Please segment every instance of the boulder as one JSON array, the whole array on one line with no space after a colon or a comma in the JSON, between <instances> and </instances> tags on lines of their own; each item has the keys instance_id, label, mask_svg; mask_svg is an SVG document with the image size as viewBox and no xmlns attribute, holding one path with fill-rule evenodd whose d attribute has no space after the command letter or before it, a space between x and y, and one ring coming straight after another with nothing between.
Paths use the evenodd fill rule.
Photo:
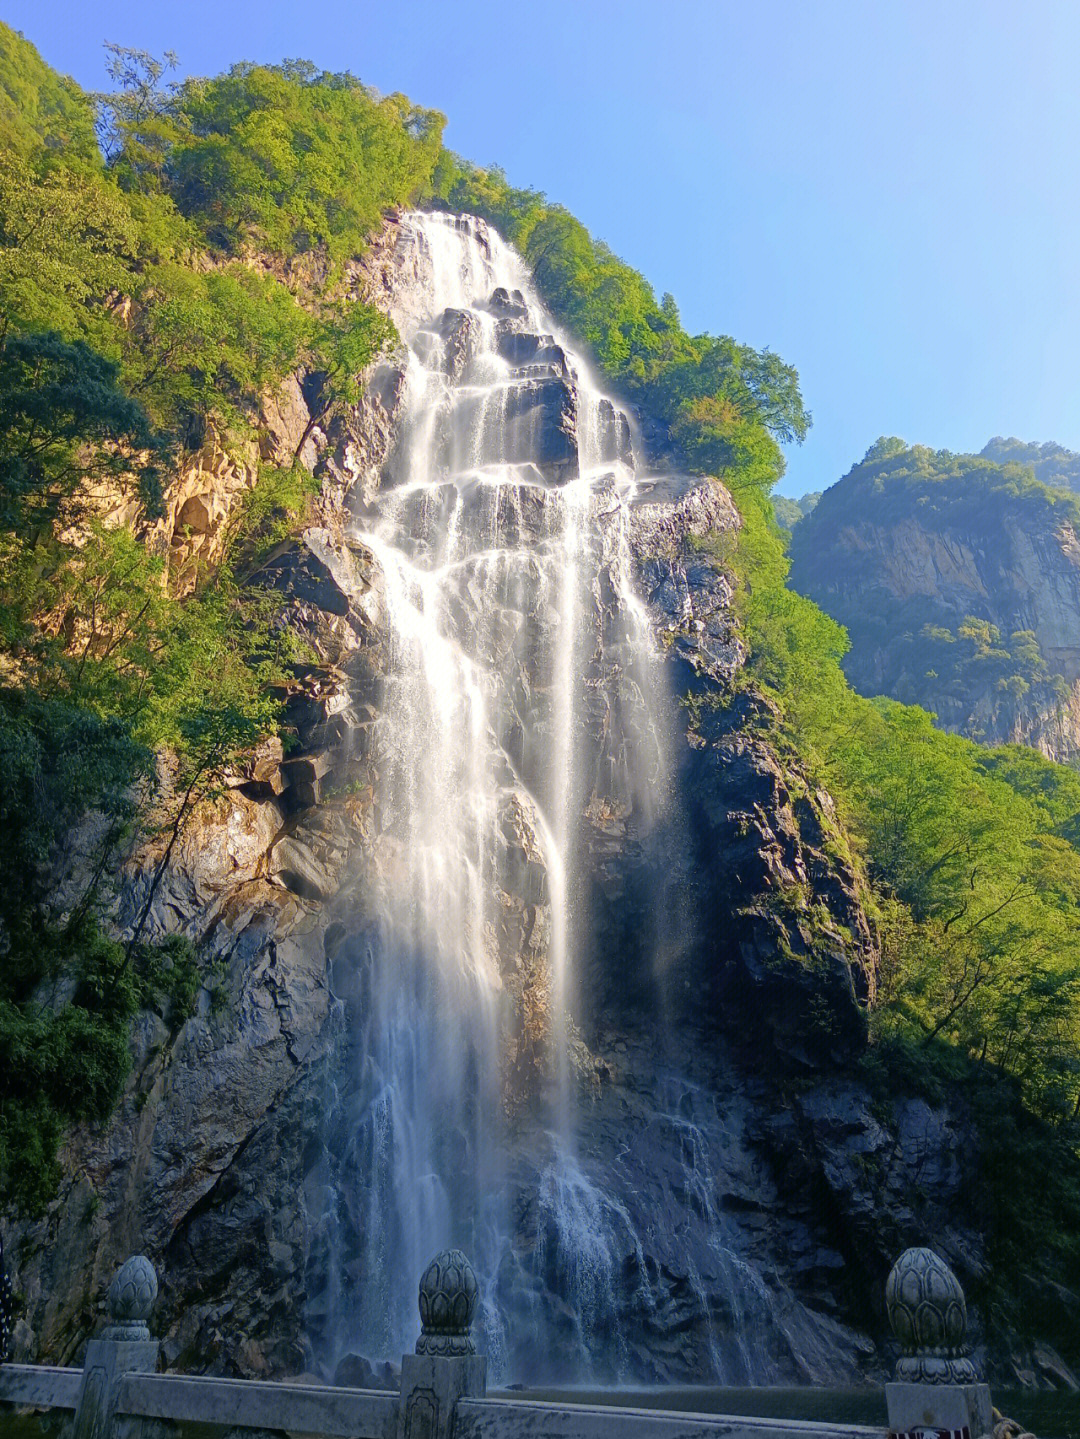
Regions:
<instances>
[{"instance_id":1,"label":"boulder","mask_svg":"<svg viewBox=\"0 0 1080 1439\"><path fill-rule=\"evenodd\" d=\"M345 851L326 841L325 837L306 827L300 826L276 841L270 856L270 872L297 895L310 900L325 900L331 898L338 890L341 869L345 859Z\"/></svg>"},{"instance_id":2,"label":"boulder","mask_svg":"<svg viewBox=\"0 0 1080 1439\"><path fill-rule=\"evenodd\" d=\"M348 616L353 601L366 587L352 552L326 529L313 526L261 565L254 578L256 582L299 601L307 603L330 615Z\"/></svg>"}]
</instances>

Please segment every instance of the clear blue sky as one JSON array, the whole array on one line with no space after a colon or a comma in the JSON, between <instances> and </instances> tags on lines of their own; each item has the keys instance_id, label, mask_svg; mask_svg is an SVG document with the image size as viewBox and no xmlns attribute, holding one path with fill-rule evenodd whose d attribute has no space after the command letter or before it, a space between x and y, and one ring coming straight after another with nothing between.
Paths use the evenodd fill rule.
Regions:
<instances>
[{"instance_id":1,"label":"clear blue sky","mask_svg":"<svg viewBox=\"0 0 1080 1439\"><path fill-rule=\"evenodd\" d=\"M796 494L834 482L881 432L958 450L979 448L995 432L1080 446L1080 0L530 0L230 0L157 3L153 0L8 0L0 14L37 44L46 60L90 88L103 87L102 40L179 54L184 73L214 73L241 59L268 61L301 56L447 113L446 143L474 162L501 164L513 182L545 190L678 301L686 324L773 348L797 367L816 423L804 448L792 452L783 490Z\"/></svg>"}]
</instances>

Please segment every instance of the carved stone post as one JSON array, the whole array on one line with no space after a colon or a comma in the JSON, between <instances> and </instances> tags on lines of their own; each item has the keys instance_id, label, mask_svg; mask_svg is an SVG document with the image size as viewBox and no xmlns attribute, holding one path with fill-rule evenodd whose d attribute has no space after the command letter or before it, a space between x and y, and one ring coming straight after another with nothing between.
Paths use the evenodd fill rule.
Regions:
<instances>
[{"instance_id":1,"label":"carved stone post","mask_svg":"<svg viewBox=\"0 0 1080 1439\"><path fill-rule=\"evenodd\" d=\"M108 1325L87 1346L83 1376L74 1423L73 1439L112 1439L117 1427L116 1408L120 1378L128 1372L152 1372L156 1370L160 1343L151 1338L147 1321L158 1291L157 1277L152 1265L144 1256L132 1256L117 1271L107 1294Z\"/></svg>"},{"instance_id":2,"label":"carved stone post","mask_svg":"<svg viewBox=\"0 0 1080 1439\"><path fill-rule=\"evenodd\" d=\"M478 1296L477 1278L467 1258L461 1250L447 1250L431 1261L420 1281L419 1303L422 1331L414 1355L403 1356L402 1365L398 1439L453 1439L454 1412L459 1397L482 1397L486 1391L486 1358L477 1354L470 1331Z\"/></svg>"},{"instance_id":3,"label":"carved stone post","mask_svg":"<svg viewBox=\"0 0 1080 1439\"><path fill-rule=\"evenodd\" d=\"M967 1320L965 1299L961 1286L945 1262L927 1248L906 1249L894 1265L886 1283L886 1300L890 1324L903 1352L896 1367L896 1382L885 1385L890 1433L927 1439L980 1439L993 1431L989 1386L979 1381L965 1342Z\"/></svg>"}]
</instances>

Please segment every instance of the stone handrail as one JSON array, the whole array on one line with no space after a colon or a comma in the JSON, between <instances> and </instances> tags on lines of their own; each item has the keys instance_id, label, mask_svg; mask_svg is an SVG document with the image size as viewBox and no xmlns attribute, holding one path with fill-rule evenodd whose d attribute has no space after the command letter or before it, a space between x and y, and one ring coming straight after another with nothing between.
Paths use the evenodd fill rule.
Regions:
<instances>
[{"instance_id":1,"label":"stone handrail","mask_svg":"<svg viewBox=\"0 0 1080 1439\"><path fill-rule=\"evenodd\" d=\"M453 1439L885 1439L879 1428L736 1416L710 1415L616 1406L544 1402L490 1397L459 1400L455 1410Z\"/></svg>"},{"instance_id":2,"label":"stone handrail","mask_svg":"<svg viewBox=\"0 0 1080 1439\"><path fill-rule=\"evenodd\" d=\"M176 1375L128 1374L120 1382L116 1412L136 1418L222 1424L234 1428L283 1429L346 1439L353 1435L368 1439L390 1439L397 1431L398 1395L390 1391L370 1391L337 1387Z\"/></svg>"},{"instance_id":3,"label":"stone handrail","mask_svg":"<svg viewBox=\"0 0 1080 1439\"><path fill-rule=\"evenodd\" d=\"M83 1377L83 1370L65 1367L13 1364L0 1365L0 1402L44 1409L76 1409Z\"/></svg>"},{"instance_id":4,"label":"stone handrail","mask_svg":"<svg viewBox=\"0 0 1080 1439\"><path fill-rule=\"evenodd\" d=\"M118 1272L108 1293L109 1324L88 1344L84 1369L14 1364L0 1366L0 1404L74 1411L73 1439L101 1439L112 1434L121 1418L125 1435L138 1434L142 1422L173 1421L220 1425L230 1429L285 1430L336 1439L885 1439L883 1430L872 1427L754 1417L711 1415L487 1395L485 1359L476 1354L470 1330L479 1288L467 1258L457 1250L441 1253L426 1270L420 1285L421 1335L414 1354L403 1357L399 1392L158 1373L159 1346L146 1325L157 1291L157 1276L146 1258L132 1258ZM903 1350L895 1383L886 1386L891 1439L947 1433L977 1439L991 1432L990 1391L977 1380L965 1347L966 1309L959 1283L937 1255L926 1249L906 1250L891 1273L886 1291L890 1322Z\"/></svg>"}]
</instances>

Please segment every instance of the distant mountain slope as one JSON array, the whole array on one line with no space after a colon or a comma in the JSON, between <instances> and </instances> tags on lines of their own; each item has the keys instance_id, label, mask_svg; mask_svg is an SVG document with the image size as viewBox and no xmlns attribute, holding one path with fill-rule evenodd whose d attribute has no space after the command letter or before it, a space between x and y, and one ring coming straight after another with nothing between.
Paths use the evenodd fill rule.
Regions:
<instances>
[{"instance_id":1,"label":"distant mountain slope","mask_svg":"<svg viewBox=\"0 0 1080 1439\"><path fill-rule=\"evenodd\" d=\"M864 694L883 694L933 710L944 727L990 743L1014 741L1033 745L1054 759L1073 759L1080 755L1080 504L1071 493L1041 484L1035 473L1080 477L1080 457L1058 447L994 438L979 456L936 451L893 438L880 440L793 530L791 582L848 628L852 646L844 664L851 683Z\"/></svg>"},{"instance_id":2,"label":"distant mountain slope","mask_svg":"<svg viewBox=\"0 0 1080 1439\"><path fill-rule=\"evenodd\" d=\"M814 491L797 498L776 494L772 496L773 511L777 522L781 527L789 532L814 509L821 497L821 491Z\"/></svg>"}]
</instances>

